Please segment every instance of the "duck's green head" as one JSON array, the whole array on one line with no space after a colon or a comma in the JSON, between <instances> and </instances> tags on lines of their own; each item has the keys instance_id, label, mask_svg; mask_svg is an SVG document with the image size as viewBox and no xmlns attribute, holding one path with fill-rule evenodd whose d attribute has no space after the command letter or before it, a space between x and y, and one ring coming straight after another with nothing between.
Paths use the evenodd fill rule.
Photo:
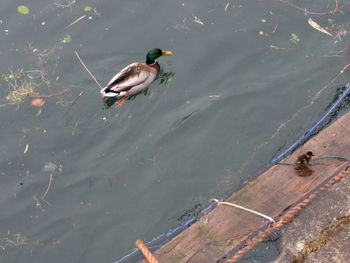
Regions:
<instances>
[{"instance_id":1,"label":"duck's green head","mask_svg":"<svg viewBox=\"0 0 350 263\"><path fill-rule=\"evenodd\" d=\"M172 54L172 52L170 51L162 51L162 50L158 48L153 48L155 49L151 49L147 54L146 59L146 64L150 65L151 64L155 63L155 61L158 57L163 56L171 56Z\"/></svg>"}]
</instances>

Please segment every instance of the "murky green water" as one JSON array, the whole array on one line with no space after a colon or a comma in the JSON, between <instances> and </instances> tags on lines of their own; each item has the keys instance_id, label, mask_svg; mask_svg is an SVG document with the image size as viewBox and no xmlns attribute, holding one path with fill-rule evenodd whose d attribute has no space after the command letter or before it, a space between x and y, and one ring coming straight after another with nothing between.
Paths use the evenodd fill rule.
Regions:
<instances>
[{"instance_id":1,"label":"murky green water","mask_svg":"<svg viewBox=\"0 0 350 263\"><path fill-rule=\"evenodd\" d=\"M178 219L198 204L205 205L208 199L219 196L248 177L254 171L269 161L282 148L290 143L321 115L333 97L336 87L345 83L345 78L341 76L318 96L317 94L345 65L345 52L348 42L346 38L331 37L310 27L304 13L291 6L275 1L105 1L15 1L3 0L0 4L0 71L2 78L0 93L0 165L0 262L113 262L131 250L136 239L149 240L179 223ZM99 88L81 65L73 51L77 51L101 84L105 85L114 74L131 62L144 61L147 51L154 46L173 51L173 56L159 58L163 71L173 76L166 83L154 82L147 95L141 95L119 108L105 109L99 95ZM324 16L310 16L318 23L333 33L345 30L350 6L344 6L341 12ZM31 106L33 98L17 94L31 83L37 94L50 96L41 98L46 102L40 107ZM309 1L307 8L316 12L323 12L334 9L332 1ZM20 14L17 9L20 4L29 7L29 15ZM276 135L272 136L281 124L286 123ZM312 101L312 106L297 111ZM11 105L16 97L18 105ZM339 1L340 6L346 1Z\"/></svg>"}]
</instances>

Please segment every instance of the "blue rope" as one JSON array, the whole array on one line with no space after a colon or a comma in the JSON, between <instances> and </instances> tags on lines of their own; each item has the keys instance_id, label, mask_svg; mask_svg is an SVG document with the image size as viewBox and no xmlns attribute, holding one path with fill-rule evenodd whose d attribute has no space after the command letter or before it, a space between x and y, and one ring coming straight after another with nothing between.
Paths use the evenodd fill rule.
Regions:
<instances>
[{"instance_id":1,"label":"blue rope","mask_svg":"<svg viewBox=\"0 0 350 263\"><path fill-rule=\"evenodd\" d=\"M345 85L346 89L343 93L327 112L323 116L320 120L313 125L305 134L298 139L289 147L270 162L267 166L269 166L273 164L295 148L307 138L307 136L311 135L326 118L332 113L334 109L338 107L346 96L350 94L350 82ZM193 217L189 219L181 225L174 228L170 230L166 233L163 233L155 237L151 240L146 243L148 245L162 238L166 238L158 245L161 245L169 241L169 239L191 225L198 220L199 216L203 214L206 211L210 210L214 208L215 204L209 204L208 206L202 209L200 213L197 217ZM126 259L131 256L139 252L139 249L134 249L133 251L113 263L122 263ZM245 180L242 184L243 185L247 184L249 180ZM224 198L224 196L219 199L221 202ZM139 257L142 257L141 253Z\"/></svg>"}]
</instances>

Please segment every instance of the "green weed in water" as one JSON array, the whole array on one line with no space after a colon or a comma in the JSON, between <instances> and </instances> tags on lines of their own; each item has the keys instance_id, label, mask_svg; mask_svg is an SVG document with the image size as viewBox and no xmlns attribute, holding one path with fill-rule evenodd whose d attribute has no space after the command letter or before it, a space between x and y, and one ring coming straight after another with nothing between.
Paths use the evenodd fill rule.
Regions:
<instances>
[{"instance_id":1,"label":"green weed in water","mask_svg":"<svg viewBox=\"0 0 350 263\"><path fill-rule=\"evenodd\" d=\"M19 13L25 15L29 14L29 12L30 12L28 7L23 5L19 5L17 9Z\"/></svg>"},{"instance_id":2,"label":"green weed in water","mask_svg":"<svg viewBox=\"0 0 350 263\"><path fill-rule=\"evenodd\" d=\"M86 6L84 9L85 12L88 12L92 11L92 7L90 6Z\"/></svg>"},{"instance_id":3,"label":"green weed in water","mask_svg":"<svg viewBox=\"0 0 350 263\"><path fill-rule=\"evenodd\" d=\"M291 36L290 41L295 44L297 45L298 44L300 40L298 36L296 34L292 33Z\"/></svg>"}]
</instances>

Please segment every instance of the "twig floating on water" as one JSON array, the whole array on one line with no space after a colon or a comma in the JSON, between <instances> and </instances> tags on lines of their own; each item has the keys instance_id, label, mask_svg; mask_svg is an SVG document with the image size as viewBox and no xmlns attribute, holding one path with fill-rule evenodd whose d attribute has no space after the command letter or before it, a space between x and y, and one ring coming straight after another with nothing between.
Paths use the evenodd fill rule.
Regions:
<instances>
[{"instance_id":1,"label":"twig floating on water","mask_svg":"<svg viewBox=\"0 0 350 263\"><path fill-rule=\"evenodd\" d=\"M66 29L73 25L81 20L87 16L85 15L84 15L80 17L73 22L64 28Z\"/></svg>"},{"instance_id":2,"label":"twig floating on water","mask_svg":"<svg viewBox=\"0 0 350 263\"><path fill-rule=\"evenodd\" d=\"M229 1L225 6L224 10L227 11L228 8L230 4Z\"/></svg>"},{"instance_id":3,"label":"twig floating on water","mask_svg":"<svg viewBox=\"0 0 350 263\"><path fill-rule=\"evenodd\" d=\"M77 100L84 94L84 91L81 91L77 97L76 97L68 108L62 116L61 118L64 118L65 116L73 106L75 103L76 105Z\"/></svg>"},{"instance_id":4,"label":"twig floating on water","mask_svg":"<svg viewBox=\"0 0 350 263\"><path fill-rule=\"evenodd\" d=\"M53 174L51 172L50 177L47 189L46 190L42 196L41 195L41 200L42 200L50 206L52 206L52 204L51 204L47 201L44 199L50 189L53 178Z\"/></svg>"},{"instance_id":5,"label":"twig floating on water","mask_svg":"<svg viewBox=\"0 0 350 263\"><path fill-rule=\"evenodd\" d=\"M275 50L294 50L294 48L289 48L279 47L272 45L271 44L269 48Z\"/></svg>"},{"instance_id":6,"label":"twig floating on water","mask_svg":"<svg viewBox=\"0 0 350 263\"><path fill-rule=\"evenodd\" d=\"M323 28L318 24L310 18L308 20L309 25L315 29L319 31L332 37L333 37L333 35L325 29Z\"/></svg>"},{"instance_id":7,"label":"twig floating on water","mask_svg":"<svg viewBox=\"0 0 350 263\"><path fill-rule=\"evenodd\" d=\"M339 8L338 4L338 0L335 0L335 7L332 11L326 12L314 12L310 11L305 8L303 8L295 4L285 0L274 0L288 5L293 7L301 11L303 11L306 16L309 15L320 15L318 16L326 15L330 15L335 13L345 6L346 3L344 4Z\"/></svg>"},{"instance_id":8,"label":"twig floating on water","mask_svg":"<svg viewBox=\"0 0 350 263\"><path fill-rule=\"evenodd\" d=\"M200 24L200 25L204 25L204 23L200 20L202 19L199 19L196 15L193 20L193 22Z\"/></svg>"},{"instance_id":9,"label":"twig floating on water","mask_svg":"<svg viewBox=\"0 0 350 263\"><path fill-rule=\"evenodd\" d=\"M80 62L83 66L85 69L94 80L98 86L102 89L102 87L95 77L94 76L87 67L80 57L77 51L75 51L75 53Z\"/></svg>"},{"instance_id":10,"label":"twig floating on water","mask_svg":"<svg viewBox=\"0 0 350 263\"><path fill-rule=\"evenodd\" d=\"M74 136L76 132L78 126L79 120L79 118L76 122L72 131L72 136Z\"/></svg>"},{"instance_id":11,"label":"twig floating on water","mask_svg":"<svg viewBox=\"0 0 350 263\"><path fill-rule=\"evenodd\" d=\"M24 154L26 154L29 148L28 138L27 134L28 130L24 129L21 131L23 132L23 136L25 140L26 144L24 152Z\"/></svg>"},{"instance_id":12,"label":"twig floating on water","mask_svg":"<svg viewBox=\"0 0 350 263\"><path fill-rule=\"evenodd\" d=\"M25 155L27 153L29 146L27 142L24 152Z\"/></svg>"},{"instance_id":13,"label":"twig floating on water","mask_svg":"<svg viewBox=\"0 0 350 263\"><path fill-rule=\"evenodd\" d=\"M72 93L71 90L67 89L65 89L61 91L53 94L43 95L36 95L30 94L27 96L34 98L46 98L55 97L61 95L65 93L69 93L71 97Z\"/></svg>"},{"instance_id":14,"label":"twig floating on water","mask_svg":"<svg viewBox=\"0 0 350 263\"><path fill-rule=\"evenodd\" d=\"M275 33L277 30L279 26L279 24L276 24L272 32L273 33Z\"/></svg>"}]
</instances>

